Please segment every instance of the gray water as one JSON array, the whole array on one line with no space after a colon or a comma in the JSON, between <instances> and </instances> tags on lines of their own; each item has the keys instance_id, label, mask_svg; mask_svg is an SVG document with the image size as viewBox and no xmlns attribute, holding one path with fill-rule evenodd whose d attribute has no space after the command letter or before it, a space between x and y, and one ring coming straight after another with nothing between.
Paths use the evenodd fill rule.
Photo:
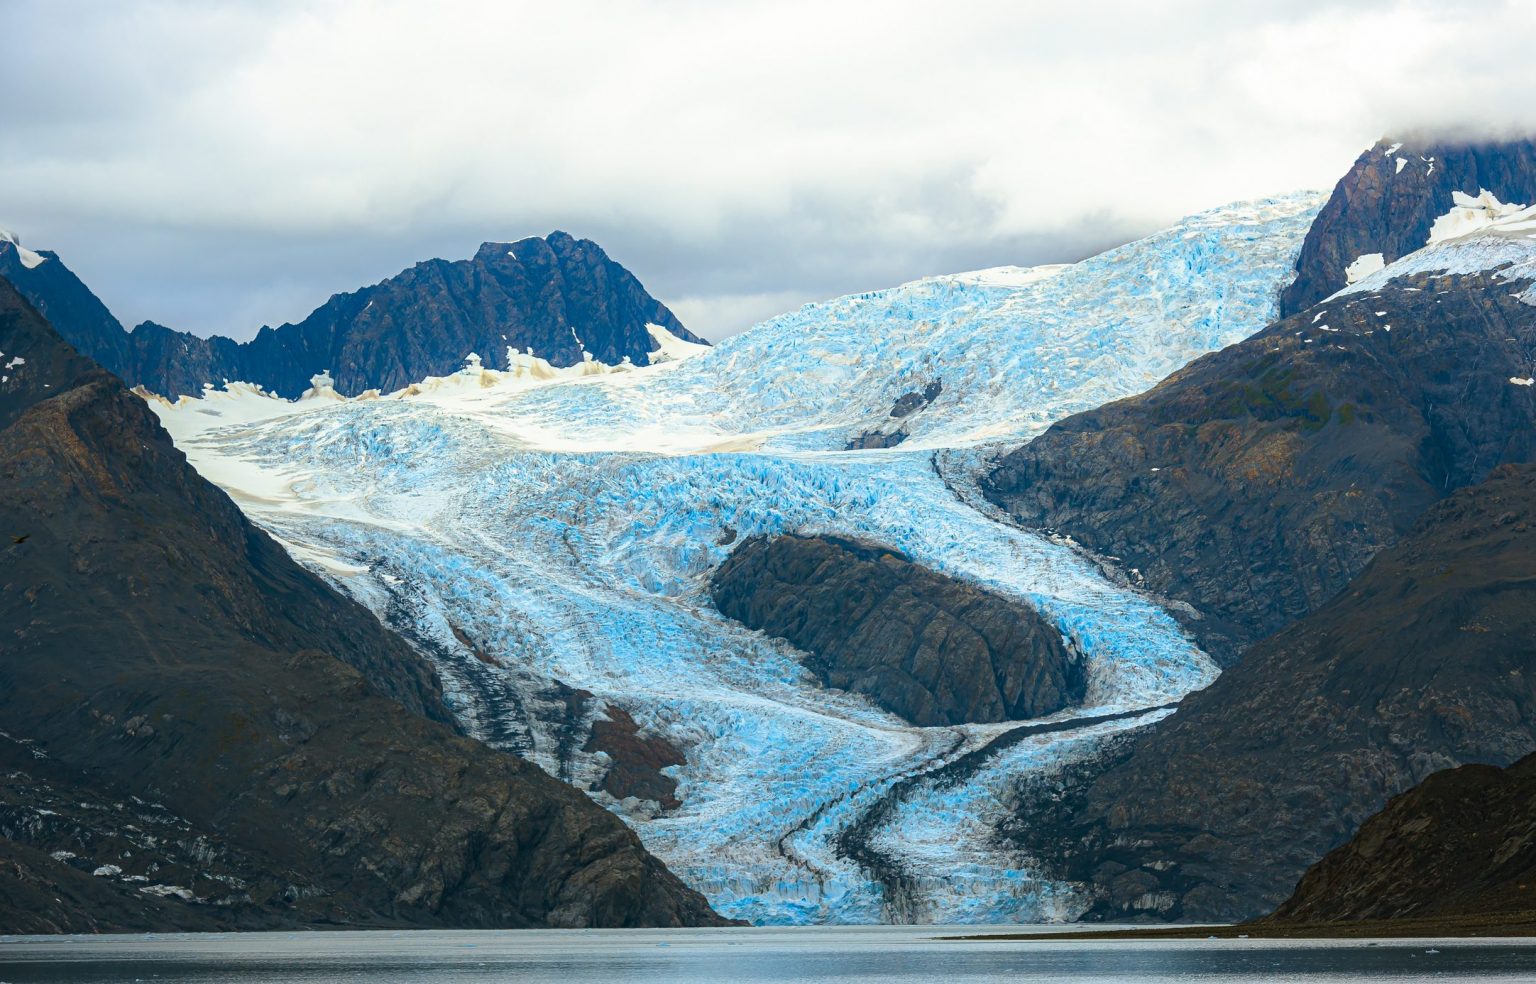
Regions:
<instances>
[{"instance_id":1,"label":"gray water","mask_svg":"<svg viewBox=\"0 0 1536 984\"><path fill-rule=\"evenodd\" d=\"M1536 980L1536 943L1520 940L1224 941L956 940L953 934L1006 931L928 927L865 927L643 931L381 932L229 934L0 938L0 983L157 981L206 984L241 982L398 982L402 984L458 984L462 982L644 982L648 984L703 984L707 982L879 982L883 984L1008 982L1191 981L1425 981Z\"/></svg>"}]
</instances>

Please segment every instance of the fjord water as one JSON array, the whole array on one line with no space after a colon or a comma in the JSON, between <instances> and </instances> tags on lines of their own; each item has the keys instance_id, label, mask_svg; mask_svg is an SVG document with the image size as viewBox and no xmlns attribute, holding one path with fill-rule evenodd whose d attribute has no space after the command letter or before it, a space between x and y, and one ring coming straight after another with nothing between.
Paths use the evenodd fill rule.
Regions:
<instances>
[{"instance_id":1,"label":"fjord water","mask_svg":"<svg viewBox=\"0 0 1536 984\"><path fill-rule=\"evenodd\" d=\"M217 934L11 938L0 940L0 979L8 983L166 981L193 984L392 981L402 984L493 981L700 984L726 981L825 982L946 982L1249 981L1436 981L1529 980L1536 976L1536 943L1516 940L1394 940L1372 941L1210 940L1133 941L957 938L952 933L976 934L976 929L880 926L705 930L536 930L497 932L425 932Z\"/></svg>"}]
</instances>

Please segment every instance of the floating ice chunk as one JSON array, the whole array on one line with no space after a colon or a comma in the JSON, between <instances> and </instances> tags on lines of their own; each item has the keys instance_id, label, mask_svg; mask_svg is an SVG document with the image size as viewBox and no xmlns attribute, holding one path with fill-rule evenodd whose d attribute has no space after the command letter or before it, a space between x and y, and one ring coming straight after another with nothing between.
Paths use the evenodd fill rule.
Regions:
<instances>
[{"instance_id":1,"label":"floating ice chunk","mask_svg":"<svg viewBox=\"0 0 1536 984\"><path fill-rule=\"evenodd\" d=\"M95 876L102 877L110 877L122 874L122 867L115 865L107 864L98 867L91 873Z\"/></svg>"},{"instance_id":2,"label":"floating ice chunk","mask_svg":"<svg viewBox=\"0 0 1536 984\"><path fill-rule=\"evenodd\" d=\"M1510 377L1509 382L1515 385L1528 387L1536 383L1536 378L1530 377Z\"/></svg>"}]
</instances>

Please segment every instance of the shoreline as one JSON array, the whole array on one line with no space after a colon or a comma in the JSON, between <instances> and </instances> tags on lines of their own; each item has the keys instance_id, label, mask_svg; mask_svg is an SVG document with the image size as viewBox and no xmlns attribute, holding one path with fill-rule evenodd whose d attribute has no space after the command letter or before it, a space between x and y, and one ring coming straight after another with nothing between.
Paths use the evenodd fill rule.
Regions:
<instances>
[{"instance_id":1,"label":"shoreline","mask_svg":"<svg viewBox=\"0 0 1536 984\"><path fill-rule=\"evenodd\" d=\"M1418 918L1289 923L1263 921L1223 925L1153 925L1145 927L1036 933L981 934L946 936L942 939L962 941L1076 940L1303 939L1372 939L1536 937L1536 909L1516 912Z\"/></svg>"}]
</instances>

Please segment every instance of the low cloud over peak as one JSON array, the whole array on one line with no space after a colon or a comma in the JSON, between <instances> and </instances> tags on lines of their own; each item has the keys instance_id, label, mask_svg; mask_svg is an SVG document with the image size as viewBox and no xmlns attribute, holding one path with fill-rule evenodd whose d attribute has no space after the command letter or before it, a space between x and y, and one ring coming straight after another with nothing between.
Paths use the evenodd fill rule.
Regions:
<instances>
[{"instance_id":1,"label":"low cloud over peak","mask_svg":"<svg viewBox=\"0 0 1536 984\"><path fill-rule=\"evenodd\" d=\"M1230 199L1332 184L1364 146L1385 132L1508 132L1536 128L1524 42L1536 34L1536 10L1526 3L1174 3L1153 11L1140 4L882 4L661 2L560 5L488 2L142 3L107 5L22 0L8 5L1 44L0 211L30 245L58 249L128 324L147 318L196 331L246 337L262 323L298 319L332 293L377 280L427 256L467 257L481 241L511 241L558 227L599 242L700 331L719 338L783 305L969 267L1068 260Z\"/></svg>"}]
</instances>

